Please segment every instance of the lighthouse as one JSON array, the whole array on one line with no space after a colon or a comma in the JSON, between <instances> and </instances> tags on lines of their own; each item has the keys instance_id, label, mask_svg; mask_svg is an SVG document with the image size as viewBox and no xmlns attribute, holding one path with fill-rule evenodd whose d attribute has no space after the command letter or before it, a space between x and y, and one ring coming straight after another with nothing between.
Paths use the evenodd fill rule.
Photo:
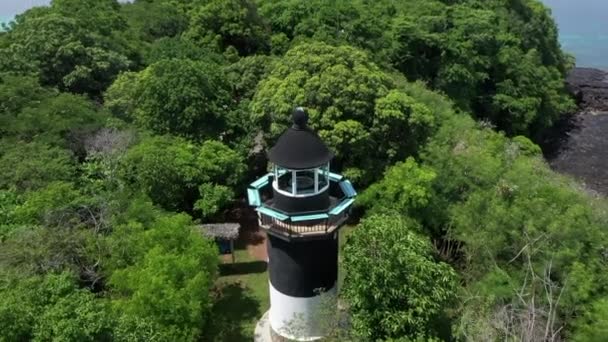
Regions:
<instances>
[{"instance_id":1,"label":"lighthouse","mask_svg":"<svg viewBox=\"0 0 608 342\"><path fill-rule=\"evenodd\" d=\"M292 113L293 124L278 139L276 143L268 152L268 158L271 164L271 171L248 186L248 203L257 210L260 227L267 232L268 268L269 277L270 307L267 318L271 336L273 341L295 340L300 341L312 341L320 339L326 334L318 317L323 295L335 295L337 291L338 267L338 231L347 219L356 194L351 182L339 174L331 172L330 163L334 155L315 132L308 127L308 116L304 108L298 107Z\"/></svg>"}]
</instances>

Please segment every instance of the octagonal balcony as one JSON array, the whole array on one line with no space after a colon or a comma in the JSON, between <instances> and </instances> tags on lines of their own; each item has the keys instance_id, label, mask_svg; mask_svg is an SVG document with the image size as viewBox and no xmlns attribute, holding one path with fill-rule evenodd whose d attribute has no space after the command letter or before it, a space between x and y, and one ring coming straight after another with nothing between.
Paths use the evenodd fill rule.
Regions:
<instances>
[{"instance_id":1,"label":"octagonal balcony","mask_svg":"<svg viewBox=\"0 0 608 342\"><path fill-rule=\"evenodd\" d=\"M329 204L323 210L307 211L286 211L278 208L273 197L272 185L277 171L264 176L249 185L248 190L249 204L254 207L258 213L259 226L264 229L270 234L287 240L296 239L312 239L331 234L339 229L346 222L351 207L357 194L351 183L341 175L329 172L327 173L329 181Z\"/></svg>"}]
</instances>

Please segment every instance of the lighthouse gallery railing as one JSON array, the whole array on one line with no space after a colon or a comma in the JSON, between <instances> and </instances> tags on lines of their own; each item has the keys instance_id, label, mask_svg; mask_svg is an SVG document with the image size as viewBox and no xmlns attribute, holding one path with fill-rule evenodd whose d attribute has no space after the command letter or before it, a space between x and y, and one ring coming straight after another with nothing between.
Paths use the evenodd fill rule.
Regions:
<instances>
[{"instance_id":1,"label":"lighthouse gallery railing","mask_svg":"<svg viewBox=\"0 0 608 342\"><path fill-rule=\"evenodd\" d=\"M338 184L343 196L339 199L334 198L335 202L327 211L288 213L282 211L262 201L262 197L260 191L270 185L270 178L273 174L269 174L259 179L251 184L248 190L249 204L255 207L259 217L259 222L261 227L288 236L301 236L326 234L330 233L338 227L347 219L349 210L357 194L351 183L339 174L330 173L329 177L331 182Z\"/></svg>"}]
</instances>

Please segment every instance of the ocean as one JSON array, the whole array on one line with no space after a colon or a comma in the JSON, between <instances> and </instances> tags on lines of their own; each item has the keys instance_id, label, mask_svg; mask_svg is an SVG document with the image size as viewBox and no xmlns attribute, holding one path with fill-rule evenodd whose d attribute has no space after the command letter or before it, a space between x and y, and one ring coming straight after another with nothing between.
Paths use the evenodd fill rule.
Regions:
<instances>
[{"instance_id":1,"label":"ocean","mask_svg":"<svg viewBox=\"0 0 608 342\"><path fill-rule=\"evenodd\" d=\"M594 67L608 70L608 0L540 0L550 7L559 27L560 41L564 50L574 55L577 61L577 66ZM48 3L50 0L0 0L0 22L8 22L18 13L30 6Z\"/></svg>"},{"instance_id":2,"label":"ocean","mask_svg":"<svg viewBox=\"0 0 608 342\"><path fill-rule=\"evenodd\" d=\"M574 55L577 61L577 66L592 67L608 70L608 0L542 0L547 6L551 8L553 15L558 25L560 34L560 41L564 50Z\"/></svg>"}]
</instances>

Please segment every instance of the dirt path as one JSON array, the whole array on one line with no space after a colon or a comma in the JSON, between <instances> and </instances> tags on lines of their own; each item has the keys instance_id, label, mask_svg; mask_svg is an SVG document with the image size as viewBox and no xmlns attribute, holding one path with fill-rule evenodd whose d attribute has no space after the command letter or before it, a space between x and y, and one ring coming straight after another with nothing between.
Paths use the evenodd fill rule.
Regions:
<instances>
[{"instance_id":1,"label":"dirt path","mask_svg":"<svg viewBox=\"0 0 608 342\"><path fill-rule=\"evenodd\" d=\"M262 241L255 244L248 244L247 249L249 253L254 259L267 262L268 260L266 241L266 233L260 230L253 233L255 241Z\"/></svg>"},{"instance_id":2,"label":"dirt path","mask_svg":"<svg viewBox=\"0 0 608 342\"><path fill-rule=\"evenodd\" d=\"M258 225L257 213L250 207L244 204L233 210L230 215L233 221L240 223L241 227L239 238L236 242L235 247L237 249L246 249L251 257L258 260L267 262L266 234Z\"/></svg>"}]
</instances>

